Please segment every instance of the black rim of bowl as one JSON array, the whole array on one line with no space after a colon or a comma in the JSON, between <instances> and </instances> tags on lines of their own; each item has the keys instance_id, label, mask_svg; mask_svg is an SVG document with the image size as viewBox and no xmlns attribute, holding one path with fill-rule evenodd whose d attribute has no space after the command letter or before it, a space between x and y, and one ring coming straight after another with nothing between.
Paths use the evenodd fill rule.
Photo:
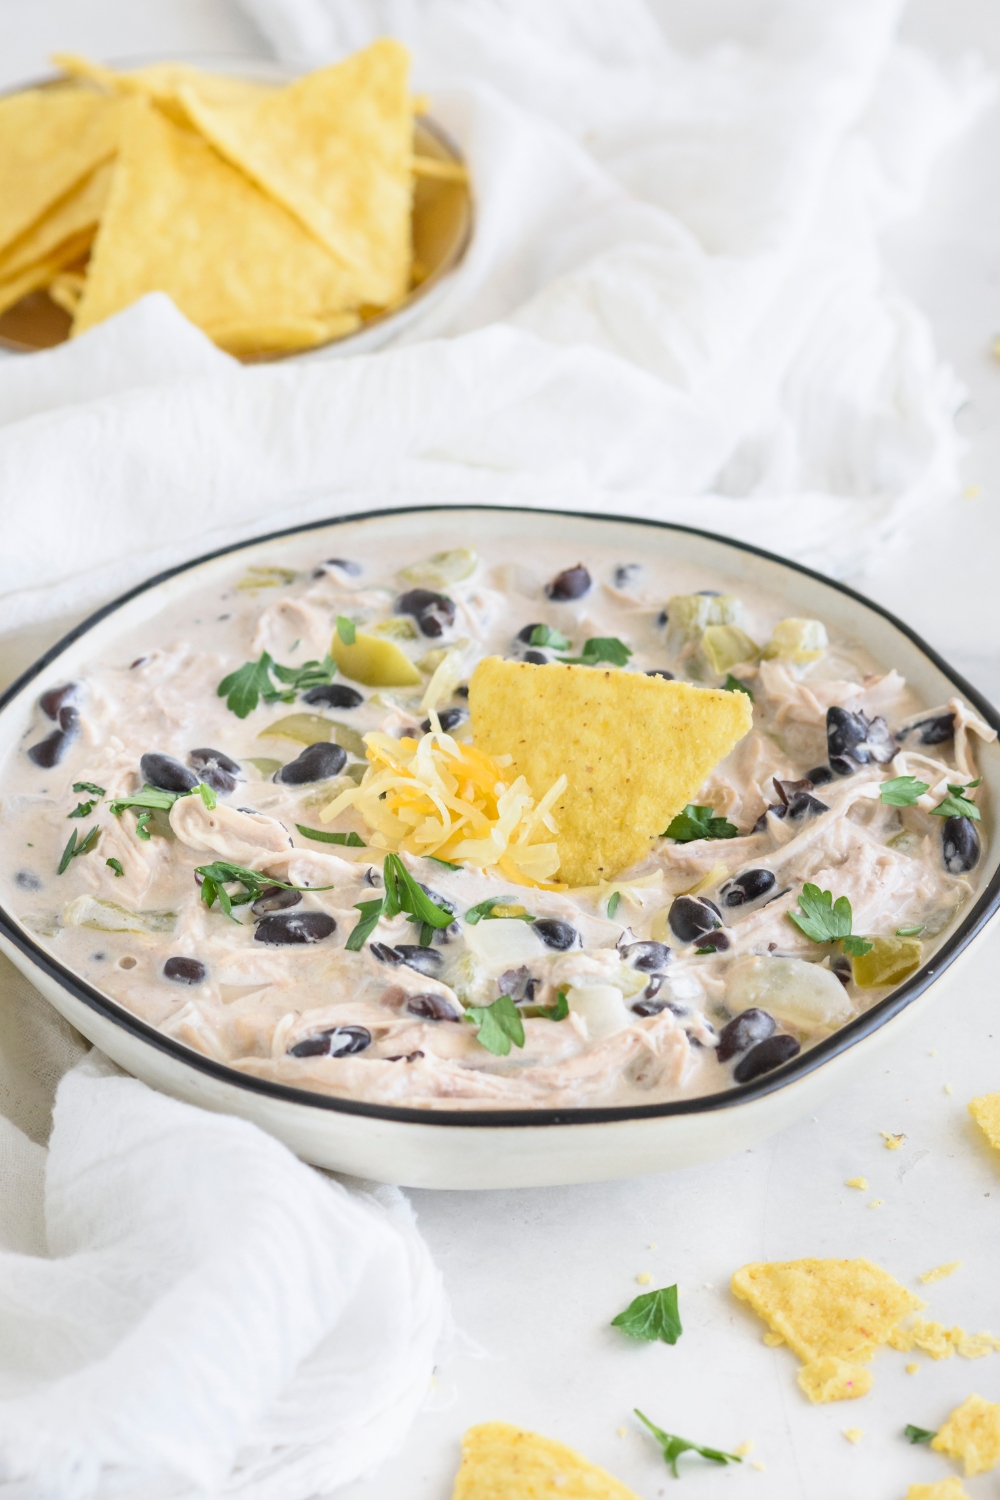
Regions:
<instances>
[{"instance_id":1,"label":"black rim of bowl","mask_svg":"<svg viewBox=\"0 0 1000 1500\"><path fill-rule=\"evenodd\" d=\"M761 1077L714 1094L652 1105L456 1110L385 1105L334 1096L250 1076L200 1054L145 1023L63 965L24 932L14 917L0 905L0 932L38 968L84 1005L174 1060L229 1086L289 1104L406 1124L454 1127L532 1127L597 1124L702 1114L746 1105L800 1080L878 1030L920 996L973 940L1000 905L1000 866L958 926L927 963L888 996L824 1040ZM759 547L698 528L632 516L530 507L475 505L425 505L384 508L335 517L275 531L223 547L161 572L96 611L66 634L0 694L0 713L20 695L66 648L133 599L209 561L288 537L365 521L417 514L446 514L460 511L510 515L551 515L579 521L609 522L693 536L770 561L833 589L882 617L909 639L952 683L992 728L1000 732L1000 713L912 629L890 612L847 585Z\"/></svg>"}]
</instances>

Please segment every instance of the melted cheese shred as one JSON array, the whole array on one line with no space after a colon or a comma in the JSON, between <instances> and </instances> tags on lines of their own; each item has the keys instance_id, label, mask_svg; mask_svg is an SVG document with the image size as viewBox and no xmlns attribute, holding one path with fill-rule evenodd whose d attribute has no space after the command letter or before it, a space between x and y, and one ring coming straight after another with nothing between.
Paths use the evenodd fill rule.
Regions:
<instances>
[{"instance_id":1,"label":"melted cheese shred","mask_svg":"<svg viewBox=\"0 0 1000 1500\"><path fill-rule=\"evenodd\" d=\"M327 823L352 806L372 832L371 846L390 852L404 852L497 871L516 884L562 889L551 881L561 863L557 841L543 837L558 831L551 809L568 784L565 775L559 777L537 804L523 775L511 781L505 773L512 757L493 757L440 731L436 715L432 715L432 730L419 739L394 737L374 731L364 736L369 766L359 787L347 789L321 810L320 821Z\"/></svg>"}]
</instances>

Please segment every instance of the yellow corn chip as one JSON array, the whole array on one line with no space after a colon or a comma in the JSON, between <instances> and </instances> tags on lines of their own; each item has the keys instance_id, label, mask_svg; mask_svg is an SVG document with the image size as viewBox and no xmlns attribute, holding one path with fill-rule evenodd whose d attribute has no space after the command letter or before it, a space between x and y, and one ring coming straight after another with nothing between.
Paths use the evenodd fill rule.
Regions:
<instances>
[{"instance_id":1,"label":"yellow corn chip","mask_svg":"<svg viewBox=\"0 0 1000 1500\"><path fill-rule=\"evenodd\" d=\"M7 280L44 260L57 257L62 264L68 264L88 247L106 202L112 171L112 162L107 162L99 167L12 243L0 257L0 280Z\"/></svg>"},{"instance_id":2,"label":"yellow corn chip","mask_svg":"<svg viewBox=\"0 0 1000 1500\"><path fill-rule=\"evenodd\" d=\"M343 271L292 216L253 186L192 132L179 129L143 99L135 98L122 102L123 128L108 203L95 240L84 293L73 328L74 336L125 307L149 291L164 290L193 322L208 330L229 325L271 325L284 319L327 317L344 310L347 290Z\"/></svg>"},{"instance_id":3,"label":"yellow corn chip","mask_svg":"<svg viewBox=\"0 0 1000 1500\"><path fill-rule=\"evenodd\" d=\"M995 1149L1000 1150L1000 1092L975 1097L967 1106L969 1113L985 1134L989 1142Z\"/></svg>"},{"instance_id":4,"label":"yellow corn chip","mask_svg":"<svg viewBox=\"0 0 1000 1500\"><path fill-rule=\"evenodd\" d=\"M194 87L204 99L222 103L241 103L258 98L272 90L274 86L227 75L207 72L185 63L162 62L123 72L75 54L54 54L51 62L69 76L94 84L113 94L147 96L177 124L187 125L191 122L179 98L181 88Z\"/></svg>"},{"instance_id":5,"label":"yellow corn chip","mask_svg":"<svg viewBox=\"0 0 1000 1500\"><path fill-rule=\"evenodd\" d=\"M544 1500L616 1500L639 1500L635 1493L598 1466L591 1463L562 1443L505 1423L492 1422L470 1427L463 1437L462 1463L455 1482L452 1500Z\"/></svg>"},{"instance_id":6,"label":"yellow corn chip","mask_svg":"<svg viewBox=\"0 0 1000 1500\"><path fill-rule=\"evenodd\" d=\"M963 1487L960 1479L954 1475L945 1479L930 1483L919 1483L908 1486L907 1500L969 1500L969 1496Z\"/></svg>"},{"instance_id":7,"label":"yellow corn chip","mask_svg":"<svg viewBox=\"0 0 1000 1500\"><path fill-rule=\"evenodd\" d=\"M88 231L65 243L52 255L28 267L11 277L0 281L0 315L30 293L43 288L51 289L67 264L73 264L88 249L92 233Z\"/></svg>"},{"instance_id":8,"label":"yellow corn chip","mask_svg":"<svg viewBox=\"0 0 1000 1500\"><path fill-rule=\"evenodd\" d=\"M702 688L634 672L563 664L536 665L491 657L479 662L469 683L469 700L475 745L492 756L511 754L515 774L523 774L537 799L565 772L569 785L553 807L561 860L558 878L575 886L609 879L644 857L672 818L694 797L707 776L752 725L752 707L745 694Z\"/></svg>"},{"instance_id":9,"label":"yellow corn chip","mask_svg":"<svg viewBox=\"0 0 1000 1500\"><path fill-rule=\"evenodd\" d=\"M323 318L294 317L263 319L252 323L237 321L207 324L205 330L217 345L228 352L242 358L307 349L346 335L360 326L361 320L357 312L342 312Z\"/></svg>"},{"instance_id":10,"label":"yellow corn chip","mask_svg":"<svg viewBox=\"0 0 1000 1500\"><path fill-rule=\"evenodd\" d=\"M4 250L98 166L112 155L118 144L119 103L90 90L61 87L25 91L0 99L0 250Z\"/></svg>"},{"instance_id":11,"label":"yellow corn chip","mask_svg":"<svg viewBox=\"0 0 1000 1500\"><path fill-rule=\"evenodd\" d=\"M801 1388L814 1401L844 1399L863 1394L871 1385L870 1373L862 1368L879 1346L889 1340L901 1318L924 1304L886 1272L868 1260L806 1259L787 1263L752 1263L735 1272L731 1283L734 1294L746 1302L792 1349L805 1364L798 1377Z\"/></svg>"},{"instance_id":12,"label":"yellow corn chip","mask_svg":"<svg viewBox=\"0 0 1000 1500\"><path fill-rule=\"evenodd\" d=\"M299 219L354 274L359 301L379 307L396 301L408 291L411 254L412 143L413 129L412 102L408 87L409 54L400 43L386 38L335 65L317 71L254 102L225 104L208 99L195 86L180 89L180 98L191 119L218 151Z\"/></svg>"},{"instance_id":13,"label":"yellow corn chip","mask_svg":"<svg viewBox=\"0 0 1000 1500\"><path fill-rule=\"evenodd\" d=\"M1000 1403L991 1403L974 1393L953 1412L931 1442L933 1449L963 1462L966 1477L989 1471L1000 1461Z\"/></svg>"}]
</instances>

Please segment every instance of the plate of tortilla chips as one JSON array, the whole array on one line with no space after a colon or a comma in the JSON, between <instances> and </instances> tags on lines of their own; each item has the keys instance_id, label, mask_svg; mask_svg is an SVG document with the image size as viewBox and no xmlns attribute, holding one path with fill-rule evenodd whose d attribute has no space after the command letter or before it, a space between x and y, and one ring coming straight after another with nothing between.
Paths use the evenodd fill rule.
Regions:
<instances>
[{"instance_id":1,"label":"plate of tortilla chips","mask_svg":"<svg viewBox=\"0 0 1000 1500\"><path fill-rule=\"evenodd\" d=\"M425 113L426 100L411 94L407 49L386 37L339 62L294 79L256 60L214 59L208 68L191 61L157 61L114 68L70 54L53 58L60 75L0 97L0 346L20 353L50 347L94 327L152 291L164 291L220 348L246 362L270 360L342 343L354 350L384 343L411 319L460 261L472 232L472 199L467 173L456 147Z\"/></svg>"}]
</instances>

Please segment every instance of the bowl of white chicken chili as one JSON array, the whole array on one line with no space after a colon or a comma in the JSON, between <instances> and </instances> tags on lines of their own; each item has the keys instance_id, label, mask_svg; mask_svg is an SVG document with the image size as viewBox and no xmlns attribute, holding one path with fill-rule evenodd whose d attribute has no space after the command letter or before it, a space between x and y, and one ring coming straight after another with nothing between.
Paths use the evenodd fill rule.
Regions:
<instances>
[{"instance_id":1,"label":"bowl of white chicken chili","mask_svg":"<svg viewBox=\"0 0 1000 1500\"><path fill-rule=\"evenodd\" d=\"M343 518L237 545L159 576L95 614L49 651L0 698L0 947L70 1022L126 1070L169 1093L254 1120L315 1164L390 1182L452 1188L557 1183L647 1173L747 1148L854 1079L942 989L999 904L993 809L1000 785L997 712L905 626L845 586L743 544L685 528L624 518L507 508L422 507ZM693 712L738 726L705 758ZM563 685L605 695L600 724ZM612 851L588 860L588 829ZM641 804L621 799L639 781L650 793Z\"/></svg>"}]
</instances>

